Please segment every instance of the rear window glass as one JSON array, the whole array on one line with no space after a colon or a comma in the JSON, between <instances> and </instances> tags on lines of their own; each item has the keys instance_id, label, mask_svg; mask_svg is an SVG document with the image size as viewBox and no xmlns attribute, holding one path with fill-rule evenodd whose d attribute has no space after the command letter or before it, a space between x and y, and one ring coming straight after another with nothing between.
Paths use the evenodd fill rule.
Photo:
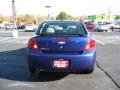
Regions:
<instances>
[{"instance_id":1,"label":"rear window glass","mask_svg":"<svg viewBox=\"0 0 120 90\"><path fill-rule=\"evenodd\" d=\"M65 33L65 35L76 34L86 34L85 29L82 24L78 23L80 24L76 23L44 23L43 26L40 31L40 34L51 34L56 35L60 34L64 35Z\"/></svg>"}]
</instances>

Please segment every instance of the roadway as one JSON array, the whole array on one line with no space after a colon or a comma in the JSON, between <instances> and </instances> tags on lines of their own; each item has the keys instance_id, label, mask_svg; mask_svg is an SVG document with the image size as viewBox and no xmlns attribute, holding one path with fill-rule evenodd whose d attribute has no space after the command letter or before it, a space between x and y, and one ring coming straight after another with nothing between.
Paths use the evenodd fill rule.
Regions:
<instances>
[{"instance_id":1,"label":"roadway","mask_svg":"<svg viewBox=\"0 0 120 90\"><path fill-rule=\"evenodd\" d=\"M0 30L0 90L119 90L120 88L120 60L119 56L120 54L120 32L92 32L93 37L96 39L97 43L97 59L94 73L90 74L85 74L65 73L55 73L51 74L46 73L42 74L40 73L36 73L31 79L30 74L30 73L28 69L26 53L26 48L27 40L35 33L31 32L26 32L20 31L19 33L19 37L18 39L14 39L12 36L12 32L10 31L6 31Z\"/></svg>"}]
</instances>

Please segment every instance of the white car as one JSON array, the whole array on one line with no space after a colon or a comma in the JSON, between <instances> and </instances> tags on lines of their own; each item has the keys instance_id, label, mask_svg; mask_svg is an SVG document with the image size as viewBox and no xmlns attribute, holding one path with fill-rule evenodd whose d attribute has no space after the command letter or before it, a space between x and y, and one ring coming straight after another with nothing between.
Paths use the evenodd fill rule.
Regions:
<instances>
[{"instance_id":1,"label":"white car","mask_svg":"<svg viewBox=\"0 0 120 90\"><path fill-rule=\"evenodd\" d=\"M5 24L5 28L6 30L10 29L14 29L14 24L12 23L7 23L9 24ZM15 27L16 29L16 24Z\"/></svg>"},{"instance_id":2,"label":"white car","mask_svg":"<svg viewBox=\"0 0 120 90\"><path fill-rule=\"evenodd\" d=\"M26 24L25 26L25 30L26 32L29 31L35 31L35 25L33 24Z\"/></svg>"},{"instance_id":3,"label":"white car","mask_svg":"<svg viewBox=\"0 0 120 90\"><path fill-rule=\"evenodd\" d=\"M0 28L5 28L5 24L1 23L0 24Z\"/></svg>"},{"instance_id":4,"label":"white car","mask_svg":"<svg viewBox=\"0 0 120 90\"><path fill-rule=\"evenodd\" d=\"M111 28L116 29L120 29L120 22L117 23L112 25Z\"/></svg>"},{"instance_id":5,"label":"white car","mask_svg":"<svg viewBox=\"0 0 120 90\"><path fill-rule=\"evenodd\" d=\"M97 32L101 31L105 32L103 31L107 32L109 29L110 31L110 25L109 24L99 23L101 24L96 24L94 27L94 31L99 31Z\"/></svg>"}]
</instances>

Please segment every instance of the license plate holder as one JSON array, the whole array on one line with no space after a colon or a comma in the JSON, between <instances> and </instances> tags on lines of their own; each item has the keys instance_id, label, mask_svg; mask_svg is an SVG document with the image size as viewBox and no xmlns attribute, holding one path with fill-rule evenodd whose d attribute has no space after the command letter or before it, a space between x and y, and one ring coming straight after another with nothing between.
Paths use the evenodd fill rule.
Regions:
<instances>
[{"instance_id":1,"label":"license plate holder","mask_svg":"<svg viewBox=\"0 0 120 90\"><path fill-rule=\"evenodd\" d=\"M53 68L68 68L70 63L69 64L69 60L65 59L54 59L53 62Z\"/></svg>"}]
</instances>

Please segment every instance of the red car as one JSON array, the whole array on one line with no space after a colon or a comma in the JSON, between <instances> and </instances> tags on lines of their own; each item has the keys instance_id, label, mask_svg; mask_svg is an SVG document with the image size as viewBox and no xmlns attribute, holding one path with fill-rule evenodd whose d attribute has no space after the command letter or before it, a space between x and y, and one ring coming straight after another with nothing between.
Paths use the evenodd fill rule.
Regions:
<instances>
[{"instance_id":1,"label":"red car","mask_svg":"<svg viewBox=\"0 0 120 90\"><path fill-rule=\"evenodd\" d=\"M88 30L93 30L94 28L94 24L93 26L92 22L84 22L85 25Z\"/></svg>"}]
</instances>

